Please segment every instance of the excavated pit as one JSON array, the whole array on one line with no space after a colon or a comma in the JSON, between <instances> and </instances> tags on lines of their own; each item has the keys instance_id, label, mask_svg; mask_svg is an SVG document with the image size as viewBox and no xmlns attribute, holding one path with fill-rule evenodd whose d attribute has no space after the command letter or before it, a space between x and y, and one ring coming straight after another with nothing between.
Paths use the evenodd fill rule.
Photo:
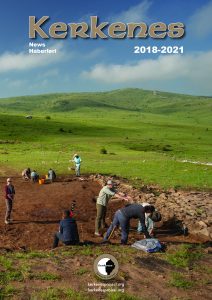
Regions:
<instances>
[{"instance_id":1,"label":"excavated pit","mask_svg":"<svg viewBox=\"0 0 212 300\"><path fill-rule=\"evenodd\" d=\"M0 249L7 249L18 250L22 249L33 250L40 250L51 249L53 240L53 235L58 229L58 224L64 209L70 209L73 201L76 200L76 206L74 211L74 215L77 221L79 233L81 241L90 241L96 244L100 243L102 239L94 236L94 228L96 212L96 208L95 199L101 188L101 184L86 177L79 179L72 177L60 177L57 182L50 184L41 184L24 181L20 178L13 178L13 183L16 190L16 196L14 201L13 218L13 223L9 225L4 224L5 209L4 192L4 186L7 178L0 177L1 190L0 197L2 199L0 203ZM158 237L161 241L174 242L198 242L198 240L182 236L168 228L162 227L158 229ZM107 223L110 224L115 211L126 204L120 200L111 200L108 207L107 218ZM137 222L135 220L131 222L132 228L129 239L129 244L142 238L136 231L136 226ZM118 231L111 240L112 243L120 243L120 237Z\"/></svg>"}]
</instances>

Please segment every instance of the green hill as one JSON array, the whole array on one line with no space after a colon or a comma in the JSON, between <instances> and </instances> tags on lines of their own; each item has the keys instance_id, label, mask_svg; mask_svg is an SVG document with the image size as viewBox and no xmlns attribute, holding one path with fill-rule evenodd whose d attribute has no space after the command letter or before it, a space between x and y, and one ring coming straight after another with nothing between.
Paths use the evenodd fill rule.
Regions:
<instances>
[{"instance_id":1,"label":"green hill","mask_svg":"<svg viewBox=\"0 0 212 300\"><path fill-rule=\"evenodd\" d=\"M188 113L207 114L211 108L211 98L191 96L185 95L154 91L155 92L138 89L125 89L121 90L116 90L108 92L90 93L54 94L18 97L0 100L0 107L1 111L8 111L27 112L32 111L39 112L43 111L50 112L71 112L75 110L80 110L83 108L88 108L95 109L99 108L104 109L109 109L126 110L136 112L155 113L159 114Z\"/></svg>"},{"instance_id":2,"label":"green hill","mask_svg":"<svg viewBox=\"0 0 212 300\"><path fill-rule=\"evenodd\" d=\"M212 140L211 136L212 128L212 120L211 115L212 99L208 97L199 97L155 91L147 91L139 89L124 89L98 93L66 93L18 97L5 99L0 99L0 153L2 172L9 167L20 172L21 168L29 165L43 172L50 166L55 168L59 173L67 173L68 161L74 152L79 152L83 159L83 171L113 174L140 180L146 183L157 183L163 186L182 186L207 188L211 186L211 166L179 162L186 159L193 161L212 162L211 149ZM33 120L26 120L25 115L33 115ZM108 154L104 155L100 153L102 148L106 149Z\"/></svg>"}]
</instances>

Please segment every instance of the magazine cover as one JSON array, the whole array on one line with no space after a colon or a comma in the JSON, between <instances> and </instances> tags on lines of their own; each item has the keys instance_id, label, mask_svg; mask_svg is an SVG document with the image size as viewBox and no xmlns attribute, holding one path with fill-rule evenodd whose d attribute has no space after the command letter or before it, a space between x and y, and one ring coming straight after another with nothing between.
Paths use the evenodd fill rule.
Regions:
<instances>
[{"instance_id":1,"label":"magazine cover","mask_svg":"<svg viewBox=\"0 0 212 300\"><path fill-rule=\"evenodd\" d=\"M211 243L212 233L212 99L212 4L212 0L192 1L175 0L87 1L61 0L11 1L1 2L0 30L1 34L0 53L0 268L0 299L33 300L55 300L60 299L87 300L206 300L211 298L212 247Z\"/></svg>"}]
</instances>

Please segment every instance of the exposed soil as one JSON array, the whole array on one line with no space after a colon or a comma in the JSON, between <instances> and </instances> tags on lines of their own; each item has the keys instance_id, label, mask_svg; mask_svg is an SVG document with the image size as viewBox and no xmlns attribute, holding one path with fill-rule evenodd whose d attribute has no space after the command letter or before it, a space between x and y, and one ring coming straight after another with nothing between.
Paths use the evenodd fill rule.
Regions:
<instances>
[{"instance_id":1,"label":"exposed soil","mask_svg":"<svg viewBox=\"0 0 212 300\"><path fill-rule=\"evenodd\" d=\"M19 247L24 247L28 249L46 249L51 248L52 244L53 235L58 229L58 224L64 209L70 209L72 201L76 200L75 216L77 220L81 239L90 239L94 231L95 205L93 199L98 193L101 187L98 184L91 181L80 181L73 178L60 178L58 182L42 185L25 181L20 178L13 178L13 182L16 192L12 217L13 219L13 224L8 225L4 225L5 206L3 190L6 178L0 178L1 190L0 196L2 200L0 204L0 219L2 220L0 224L0 234L1 238L0 243L0 247L6 247L10 248Z\"/></svg>"},{"instance_id":2,"label":"exposed soil","mask_svg":"<svg viewBox=\"0 0 212 300\"><path fill-rule=\"evenodd\" d=\"M52 281L37 279L33 277L22 282L14 282L14 286L19 289L19 293L12 299L31 299L32 294L52 287L60 289L72 288L78 291L86 292L89 282L99 282L94 275L93 268L94 258L101 253L110 253L116 256L120 265L120 270L115 282L122 282L127 293L140 297L142 294L142 299L160 300L179 299L210 299L211 282L203 267L207 268L212 264L208 254L200 263L203 270L199 273L194 270L186 270L171 265L163 258L162 254L146 254L140 251L129 252L131 247L125 246L122 251L117 252L117 248L110 245L101 245L102 238L94 237L94 227L96 212L95 198L101 188L100 184L85 177L81 180L73 177L60 177L56 183L41 185L25 181L17 177L13 178L13 183L16 189L13 214L14 223L6 226L4 222L5 207L3 189L7 178L0 177L1 190L0 195L1 200L0 205L0 250L5 251L5 249L16 250L24 249L29 250L50 250L52 246L53 235L58 229L58 225L63 210L71 208L72 201L76 200L76 207L74 213L78 226L81 241L90 241L95 244L91 247L91 254L87 255L81 252L84 248L80 246L59 248L54 251L54 259L48 258L28 260L33 276L46 272L58 275L60 279ZM170 222L160 226L156 232L158 238L170 247L175 247L174 243L189 242L201 242L190 236L185 237L174 228ZM173 272L182 274L190 280L195 280L195 288L185 290L170 286L169 281ZM116 210L125 205L124 201L116 200L111 200L108 207L107 220L109 225ZM130 234L129 243L142 238L136 231L137 221L133 220ZM120 232L116 231L110 243L119 245L120 239ZM95 293L95 299L106 299L102 293ZM59 251L63 251L67 248L66 256L61 256Z\"/></svg>"},{"instance_id":3,"label":"exposed soil","mask_svg":"<svg viewBox=\"0 0 212 300\"><path fill-rule=\"evenodd\" d=\"M102 239L94 237L94 226L96 213L95 198L98 194L101 187L97 182L84 178L82 180L72 177L60 177L56 183L42 185L25 181L17 177L12 179L16 192L12 217L13 217L13 224L8 225L4 225L5 206L3 189L7 178L1 177L0 180L1 187L0 198L2 199L0 203L0 248L8 248L16 249L20 248L31 249L50 249L52 245L53 235L58 229L58 224L64 209L70 209L74 199L76 203L74 214L77 221L81 241L85 240L97 243ZM172 242L198 242L198 240L191 237L184 237L177 232L171 227L164 226L158 229L158 236L161 241ZM111 200L108 207L107 218L107 223L110 224L115 211L125 205L124 201L118 200ZM133 220L129 241L130 243L141 238L136 231L136 226L137 222ZM112 243L118 243L120 240L119 232L116 232L111 240Z\"/></svg>"}]
</instances>

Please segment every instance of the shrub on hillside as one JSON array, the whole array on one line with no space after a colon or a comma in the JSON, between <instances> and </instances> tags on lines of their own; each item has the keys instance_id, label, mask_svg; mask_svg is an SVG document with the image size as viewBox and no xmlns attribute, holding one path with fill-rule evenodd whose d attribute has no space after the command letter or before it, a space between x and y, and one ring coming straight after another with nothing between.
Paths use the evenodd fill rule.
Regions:
<instances>
[{"instance_id":1,"label":"shrub on hillside","mask_svg":"<svg viewBox=\"0 0 212 300\"><path fill-rule=\"evenodd\" d=\"M101 148L103 149L100 149L100 154L107 154L107 150L105 148Z\"/></svg>"},{"instance_id":2,"label":"shrub on hillside","mask_svg":"<svg viewBox=\"0 0 212 300\"><path fill-rule=\"evenodd\" d=\"M66 131L62 128L60 128L59 130L60 132L64 132Z\"/></svg>"}]
</instances>

